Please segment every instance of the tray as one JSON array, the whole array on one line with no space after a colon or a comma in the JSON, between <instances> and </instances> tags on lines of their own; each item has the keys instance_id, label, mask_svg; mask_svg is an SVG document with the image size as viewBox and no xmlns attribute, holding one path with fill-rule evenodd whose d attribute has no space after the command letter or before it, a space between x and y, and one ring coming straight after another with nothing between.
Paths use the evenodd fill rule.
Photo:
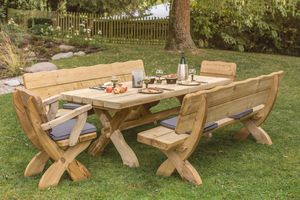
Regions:
<instances>
[{"instance_id":1,"label":"tray","mask_svg":"<svg viewBox=\"0 0 300 200\"><path fill-rule=\"evenodd\" d=\"M158 88L154 88L148 87L150 88L143 88L138 90L139 93L146 94L158 94L163 93L163 89Z\"/></svg>"},{"instance_id":2,"label":"tray","mask_svg":"<svg viewBox=\"0 0 300 200\"><path fill-rule=\"evenodd\" d=\"M190 86L195 86L200 85L200 82L194 81L182 81L177 84L181 85Z\"/></svg>"}]
</instances>

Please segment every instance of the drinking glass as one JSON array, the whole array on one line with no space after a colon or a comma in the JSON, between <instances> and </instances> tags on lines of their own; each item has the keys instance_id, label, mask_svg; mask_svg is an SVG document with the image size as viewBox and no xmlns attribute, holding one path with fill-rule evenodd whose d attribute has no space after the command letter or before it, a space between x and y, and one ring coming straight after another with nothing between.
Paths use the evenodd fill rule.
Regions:
<instances>
[{"instance_id":1,"label":"drinking glass","mask_svg":"<svg viewBox=\"0 0 300 200\"><path fill-rule=\"evenodd\" d=\"M191 68L189 69L189 73L191 76L191 81L194 81L194 76L196 73L196 69L195 68Z\"/></svg>"},{"instance_id":2,"label":"drinking glass","mask_svg":"<svg viewBox=\"0 0 300 200\"><path fill-rule=\"evenodd\" d=\"M156 75L159 79L158 78L157 83L161 84L162 82L161 77L163 74L164 73L162 69L157 69L156 71Z\"/></svg>"},{"instance_id":3,"label":"drinking glass","mask_svg":"<svg viewBox=\"0 0 300 200\"><path fill-rule=\"evenodd\" d=\"M111 81L113 84L113 88L115 88L118 81L118 77L117 76L113 76L111 77Z\"/></svg>"},{"instance_id":4,"label":"drinking glass","mask_svg":"<svg viewBox=\"0 0 300 200\"><path fill-rule=\"evenodd\" d=\"M150 84L150 78L151 77L147 76L144 78L144 82L147 89L148 87L149 82Z\"/></svg>"},{"instance_id":5,"label":"drinking glass","mask_svg":"<svg viewBox=\"0 0 300 200\"><path fill-rule=\"evenodd\" d=\"M144 71L140 69L135 69L137 70L133 70L132 73L132 87L135 88L142 88L143 84L144 75Z\"/></svg>"}]
</instances>

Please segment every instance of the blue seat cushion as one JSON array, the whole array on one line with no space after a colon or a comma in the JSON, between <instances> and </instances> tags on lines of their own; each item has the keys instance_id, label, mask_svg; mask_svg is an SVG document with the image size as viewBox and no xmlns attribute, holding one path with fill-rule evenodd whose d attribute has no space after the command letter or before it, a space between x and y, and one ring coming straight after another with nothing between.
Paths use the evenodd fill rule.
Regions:
<instances>
[{"instance_id":1,"label":"blue seat cushion","mask_svg":"<svg viewBox=\"0 0 300 200\"><path fill-rule=\"evenodd\" d=\"M68 139L75 125L77 120L73 119L71 120L69 120L53 128L49 135L54 141L58 141ZM86 123L83 129L80 134L81 135L83 135L95 132L97 130L95 126L89 123Z\"/></svg>"},{"instance_id":2,"label":"blue seat cushion","mask_svg":"<svg viewBox=\"0 0 300 200\"><path fill-rule=\"evenodd\" d=\"M73 110L78 108L82 106L81 104L71 103L65 103L65 105L64 103L62 107L65 109L68 109Z\"/></svg>"},{"instance_id":3,"label":"blue seat cushion","mask_svg":"<svg viewBox=\"0 0 300 200\"><path fill-rule=\"evenodd\" d=\"M172 129L175 129L176 127L177 122L178 118L178 116L177 116L175 117L174 117L161 121L160 124L165 127ZM215 122L208 122L207 124L206 122L203 132L206 132L214 129L218 127L218 124Z\"/></svg>"},{"instance_id":4,"label":"blue seat cushion","mask_svg":"<svg viewBox=\"0 0 300 200\"><path fill-rule=\"evenodd\" d=\"M229 116L229 118L234 118L232 119L238 120L252 113L253 111L252 107L251 109L248 109L239 113L234 114Z\"/></svg>"}]
</instances>

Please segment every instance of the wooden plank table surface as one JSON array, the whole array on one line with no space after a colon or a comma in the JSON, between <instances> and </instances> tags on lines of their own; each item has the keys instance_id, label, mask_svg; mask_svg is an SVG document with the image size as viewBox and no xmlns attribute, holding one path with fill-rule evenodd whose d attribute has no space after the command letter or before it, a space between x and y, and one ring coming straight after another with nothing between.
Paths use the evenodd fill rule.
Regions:
<instances>
[{"instance_id":1,"label":"wooden plank table surface","mask_svg":"<svg viewBox=\"0 0 300 200\"><path fill-rule=\"evenodd\" d=\"M133 167L138 167L139 165L138 159L133 151L128 145L124 139L121 130L127 129L161 120L179 113L180 107L175 108L154 113L150 112L150 108L158 104L160 100L169 98L176 97L181 101L186 94L219 86L228 84L233 81L228 78L213 77L201 76L194 76L194 80L201 82L201 84L196 86L189 86L174 84L168 84L164 83L160 84L150 84L149 87L157 87L167 89L159 94L144 94L138 93L138 88L132 88L132 83L128 82L122 83L128 87L128 92L121 94L106 93L105 91L93 89L83 89L66 92L61 93L62 99L74 103L91 104L100 120L103 127L102 128L100 137L94 141L89 150L89 153L93 155L97 155L101 154L108 143L111 140L119 153L123 161L123 164Z\"/></svg>"}]
</instances>

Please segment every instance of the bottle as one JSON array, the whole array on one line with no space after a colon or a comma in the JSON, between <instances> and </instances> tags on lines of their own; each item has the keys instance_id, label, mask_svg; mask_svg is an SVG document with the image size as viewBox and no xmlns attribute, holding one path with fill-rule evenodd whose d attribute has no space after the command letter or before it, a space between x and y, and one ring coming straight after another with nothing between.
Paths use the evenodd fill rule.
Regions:
<instances>
[{"instance_id":1,"label":"bottle","mask_svg":"<svg viewBox=\"0 0 300 200\"><path fill-rule=\"evenodd\" d=\"M177 77L178 81L183 81L188 79L188 66L186 62L186 60L183 52L181 55L180 61L178 65L177 73Z\"/></svg>"}]
</instances>

